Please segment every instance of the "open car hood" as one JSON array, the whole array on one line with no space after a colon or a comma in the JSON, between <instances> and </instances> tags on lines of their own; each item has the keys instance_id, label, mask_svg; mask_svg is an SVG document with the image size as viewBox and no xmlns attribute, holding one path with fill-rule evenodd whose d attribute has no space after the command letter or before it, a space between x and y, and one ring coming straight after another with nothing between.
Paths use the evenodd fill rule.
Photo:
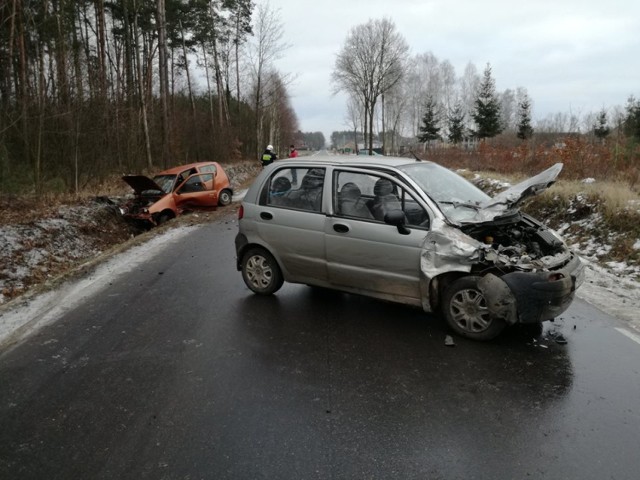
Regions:
<instances>
[{"instance_id":1,"label":"open car hood","mask_svg":"<svg viewBox=\"0 0 640 480\"><path fill-rule=\"evenodd\" d=\"M152 190L164 194L162 189L155 181L148 177L143 175L126 175L121 178L128 184L128 185L132 187L136 194L140 194L144 191Z\"/></svg>"},{"instance_id":2,"label":"open car hood","mask_svg":"<svg viewBox=\"0 0 640 480\"><path fill-rule=\"evenodd\" d=\"M502 192L488 200L481 205L475 220L484 221L488 221L502 214L519 206L525 199L539 194L555 183L556 179L563 167L563 163L557 163L544 171Z\"/></svg>"}]
</instances>

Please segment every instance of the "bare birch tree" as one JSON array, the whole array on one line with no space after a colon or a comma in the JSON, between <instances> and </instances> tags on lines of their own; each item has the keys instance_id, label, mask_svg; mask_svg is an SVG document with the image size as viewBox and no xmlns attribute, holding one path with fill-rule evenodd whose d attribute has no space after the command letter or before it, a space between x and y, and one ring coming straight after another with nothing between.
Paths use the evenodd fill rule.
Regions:
<instances>
[{"instance_id":1,"label":"bare birch tree","mask_svg":"<svg viewBox=\"0 0 640 480\"><path fill-rule=\"evenodd\" d=\"M338 54L332 76L335 93L342 91L352 95L356 95L363 104L365 120L364 131L370 154L373 147L373 123L377 101L383 94L393 88L405 76L408 46L403 36L396 31L394 22L386 18L381 20L371 20L365 24L358 25L350 31L342 49Z\"/></svg>"},{"instance_id":2,"label":"bare birch tree","mask_svg":"<svg viewBox=\"0 0 640 480\"><path fill-rule=\"evenodd\" d=\"M283 30L278 15L278 11L273 9L269 2L257 6L254 30L254 38L249 47L249 52L254 83L253 103L255 119L255 131L257 147L256 155L264 147L263 143L273 143L274 139L269 136L265 139L264 132L264 124L268 114L265 101L270 97L274 89L273 80L278 77L273 75L274 71L274 62L282 56L288 45L283 42Z\"/></svg>"}]
</instances>

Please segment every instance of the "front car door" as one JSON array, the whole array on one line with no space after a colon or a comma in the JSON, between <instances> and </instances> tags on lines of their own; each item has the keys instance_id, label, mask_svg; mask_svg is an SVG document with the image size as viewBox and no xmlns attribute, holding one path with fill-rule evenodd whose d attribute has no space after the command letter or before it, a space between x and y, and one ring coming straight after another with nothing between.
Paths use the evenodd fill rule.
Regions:
<instances>
[{"instance_id":1,"label":"front car door","mask_svg":"<svg viewBox=\"0 0 640 480\"><path fill-rule=\"evenodd\" d=\"M199 174L191 175L174 193L175 202L177 207L181 209L193 208L204 209L211 209L216 207L216 196L213 187L214 180L212 172Z\"/></svg>"},{"instance_id":2,"label":"front car door","mask_svg":"<svg viewBox=\"0 0 640 480\"><path fill-rule=\"evenodd\" d=\"M430 218L427 210L405 186L393 177L380 173L366 173L361 171L345 169L337 169L333 171L332 216L328 217L325 231L328 273L330 283L349 290L420 306L420 251L429 227ZM407 228L401 233L399 228L384 222L384 214L401 208L405 215Z\"/></svg>"}]
</instances>

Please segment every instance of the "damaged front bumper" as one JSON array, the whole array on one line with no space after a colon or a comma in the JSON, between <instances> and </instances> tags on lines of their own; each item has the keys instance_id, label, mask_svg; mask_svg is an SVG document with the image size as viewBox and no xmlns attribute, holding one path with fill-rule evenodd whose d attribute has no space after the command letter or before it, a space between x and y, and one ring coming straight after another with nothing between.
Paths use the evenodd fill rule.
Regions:
<instances>
[{"instance_id":1,"label":"damaged front bumper","mask_svg":"<svg viewBox=\"0 0 640 480\"><path fill-rule=\"evenodd\" d=\"M508 324L523 323L534 323L552 319L563 313L569 306L573 300L576 290L584 280L584 265L576 254L563 268L557 270L541 272L512 272L499 277L493 274L488 274L481 278L478 285L485 298L487 307L493 316L504 319Z\"/></svg>"}]
</instances>

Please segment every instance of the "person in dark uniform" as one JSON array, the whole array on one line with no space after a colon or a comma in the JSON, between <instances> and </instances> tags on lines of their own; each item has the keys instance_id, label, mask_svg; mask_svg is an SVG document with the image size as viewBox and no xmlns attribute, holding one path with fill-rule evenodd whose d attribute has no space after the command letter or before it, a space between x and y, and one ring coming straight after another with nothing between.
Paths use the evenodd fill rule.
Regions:
<instances>
[{"instance_id":1,"label":"person in dark uniform","mask_svg":"<svg viewBox=\"0 0 640 480\"><path fill-rule=\"evenodd\" d=\"M270 164L274 161L277 160L277 156L273 150L273 146L272 145L268 145L265 150L261 158L263 168L264 167Z\"/></svg>"}]
</instances>

